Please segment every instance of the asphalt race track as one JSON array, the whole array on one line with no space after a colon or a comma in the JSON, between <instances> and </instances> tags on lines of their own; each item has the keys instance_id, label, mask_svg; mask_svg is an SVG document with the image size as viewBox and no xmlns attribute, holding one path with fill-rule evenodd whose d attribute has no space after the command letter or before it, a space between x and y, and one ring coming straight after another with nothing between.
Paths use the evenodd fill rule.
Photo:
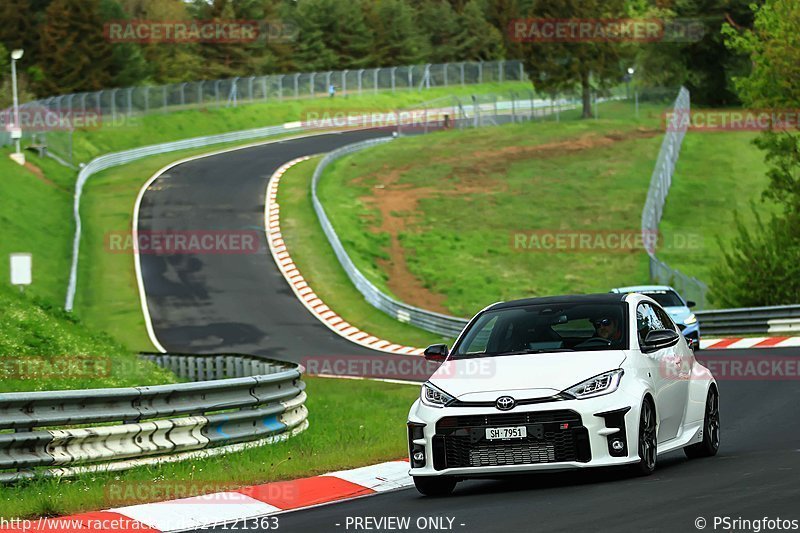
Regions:
<instances>
[{"instance_id":1,"label":"asphalt race track","mask_svg":"<svg viewBox=\"0 0 800 533\"><path fill-rule=\"evenodd\" d=\"M472 480L459 483L452 497L438 499L421 497L413 488L281 515L279 530L289 532L341 532L370 530L354 527L356 517L410 517L409 527L404 529L375 529L371 531L440 531L432 528L418 528L416 520L428 517L453 518L451 531L480 532L628 531L699 531L694 522L703 517L706 531L714 531L714 517L736 519L800 519L800 380L781 381L720 380L722 436L721 447L717 457L688 461L680 451L659 457L656 472L650 477L635 478L620 470L589 470L584 472L552 473L493 480ZM699 357L798 357L799 349L729 350L700 352ZM716 531L730 530L718 525ZM737 528L741 531L755 531L748 528Z\"/></svg>"},{"instance_id":2,"label":"asphalt race track","mask_svg":"<svg viewBox=\"0 0 800 533\"><path fill-rule=\"evenodd\" d=\"M331 151L342 146L371 138L392 135L384 130L367 130L294 139L234 151L185 163L172 168L152 183L143 196L139 212L139 233L167 231L178 232L250 231L258 240L258 252L242 254L162 254L146 253L141 255L142 276L155 334L166 350L175 353L246 353L296 361L308 356L377 354L339 337L312 316L298 300L277 268L269 251L264 230L265 189L269 178L282 164L298 157Z\"/></svg>"},{"instance_id":3,"label":"asphalt race track","mask_svg":"<svg viewBox=\"0 0 800 533\"><path fill-rule=\"evenodd\" d=\"M645 478L631 478L626 471L606 470L540 474L495 480L471 480L460 483L451 497L439 499L421 497L414 488L280 515L280 532L408 531L531 532L572 531L698 531L697 523L709 531L759 531L732 523L714 526L714 517L800 520L800 380L720 380L722 443L717 457L690 461L679 451L659 458L656 474ZM261 233L261 252L243 255L142 255L142 272L155 332L166 350L176 352L243 352L296 360L307 355L375 354L340 338L314 319L298 302L274 264L263 235L263 204L267 178L282 164L299 156L329 151L340 146L386 133L362 131L292 140L231 152L182 164L155 181L144 196L140 212L139 231L253 229ZM698 357L798 357L800 349L780 349L704 351ZM355 527L354 518L408 517L409 527ZM417 521L430 517L443 519L438 528ZM230 524L215 531L243 530L245 524Z\"/></svg>"}]
</instances>

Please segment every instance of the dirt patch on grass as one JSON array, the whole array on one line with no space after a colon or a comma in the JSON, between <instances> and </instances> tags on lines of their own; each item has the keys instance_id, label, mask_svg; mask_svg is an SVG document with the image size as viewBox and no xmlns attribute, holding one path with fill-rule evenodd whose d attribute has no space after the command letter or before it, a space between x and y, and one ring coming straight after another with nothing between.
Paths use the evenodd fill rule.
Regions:
<instances>
[{"instance_id":1,"label":"dirt patch on grass","mask_svg":"<svg viewBox=\"0 0 800 533\"><path fill-rule=\"evenodd\" d=\"M70 191L54 182L45 176L42 170L37 166L33 164L26 160L24 167L32 173L38 179L49 186L66 193L70 193Z\"/></svg>"},{"instance_id":2,"label":"dirt patch on grass","mask_svg":"<svg viewBox=\"0 0 800 533\"><path fill-rule=\"evenodd\" d=\"M352 179L354 185L372 184L371 193L360 198L364 204L380 213L380 220L372 220L371 230L377 233L387 233L390 237L389 260L377 259L378 265L387 275L387 284L391 291L403 301L427 309L443 313L449 313L444 303L444 295L431 291L408 268L406 257L415 251L403 248L398 237L401 233L418 228L419 200L444 196L457 196L480 195L508 191L508 185L495 177L504 175L512 164L519 161L539 158L563 156L570 153L604 147L619 142L656 136L663 133L656 129L639 128L632 130L608 132L604 134L591 134L556 142L527 146L506 146L491 150L475 151L465 157L444 158L436 161L452 168L451 172L441 179L421 187L414 184L401 182L403 175L412 170L413 166L395 168L385 164L380 172Z\"/></svg>"}]
</instances>

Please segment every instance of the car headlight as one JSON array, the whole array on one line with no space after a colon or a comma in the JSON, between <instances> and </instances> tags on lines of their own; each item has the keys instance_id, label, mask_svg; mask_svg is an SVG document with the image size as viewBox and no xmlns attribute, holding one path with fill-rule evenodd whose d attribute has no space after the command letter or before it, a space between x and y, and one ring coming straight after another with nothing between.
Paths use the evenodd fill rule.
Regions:
<instances>
[{"instance_id":1,"label":"car headlight","mask_svg":"<svg viewBox=\"0 0 800 533\"><path fill-rule=\"evenodd\" d=\"M448 394L432 384L427 382L422 385L420 397L423 404L433 407L441 408L447 405L455 399L454 397Z\"/></svg>"},{"instance_id":2,"label":"car headlight","mask_svg":"<svg viewBox=\"0 0 800 533\"><path fill-rule=\"evenodd\" d=\"M591 378L562 391L578 399L590 398L607 394L614 392L618 387L622 376L624 372L621 368Z\"/></svg>"},{"instance_id":3,"label":"car headlight","mask_svg":"<svg viewBox=\"0 0 800 533\"><path fill-rule=\"evenodd\" d=\"M684 325L690 325L696 323L697 321L696 315L693 313L686 318L683 322Z\"/></svg>"}]
</instances>

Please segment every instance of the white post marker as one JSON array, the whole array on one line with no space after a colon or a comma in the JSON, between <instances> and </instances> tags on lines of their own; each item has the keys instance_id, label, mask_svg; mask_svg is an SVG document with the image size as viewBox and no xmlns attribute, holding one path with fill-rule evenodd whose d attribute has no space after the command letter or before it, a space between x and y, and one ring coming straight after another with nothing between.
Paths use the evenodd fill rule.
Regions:
<instances>
[{"instance_id":1,"label":"white post marker","mask_svg":"<svg viewBox=\"0 0 800 533\"><path fill-rule=\"evenodd\" d=\"M28 253L10 253L10 270L11 284L20 286L20 291L24 291L24 286L32 284L32 254Z\"/></svg>"}]
</instances>

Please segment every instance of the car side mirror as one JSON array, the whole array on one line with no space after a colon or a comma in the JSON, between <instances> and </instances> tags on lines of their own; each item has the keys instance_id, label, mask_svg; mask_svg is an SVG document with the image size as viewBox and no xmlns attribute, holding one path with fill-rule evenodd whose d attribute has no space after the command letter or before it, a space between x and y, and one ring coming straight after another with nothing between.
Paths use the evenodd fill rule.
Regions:
<instances>
[{"instance_id":1,"label":"car side mirror","mask_svg":"<svg viewBox=\"0 0 800 533\"><path fill-rule=\"evenodd\" d=\"M696 302L691 300L687 300L686 303L686 304L688 308L692 308L696 306Z\"/></svg>"},{"instance_id":2,"label":"car side mirror","mask_svg":"<svg viewBox=\"0 0 800 533\"><path fill-rule=\"evenodd\" d=\"M647 335L641 347L643 352L650 352L676 345L680 337L678 333L673 330L664 329L650 331Z\"/></svg>"},{"instance_id":3,"label":"car side mirror","mask_svg":"<svg viewBox=\"0 0 800 533\"><path fill-rule=\"evenodd\" d=\"M426 360L438 362L443 362L447 358L448 354L448 346L445 344L436 344L427 347L424 351L424 356Z\"/></svg>"}]
</instances>

